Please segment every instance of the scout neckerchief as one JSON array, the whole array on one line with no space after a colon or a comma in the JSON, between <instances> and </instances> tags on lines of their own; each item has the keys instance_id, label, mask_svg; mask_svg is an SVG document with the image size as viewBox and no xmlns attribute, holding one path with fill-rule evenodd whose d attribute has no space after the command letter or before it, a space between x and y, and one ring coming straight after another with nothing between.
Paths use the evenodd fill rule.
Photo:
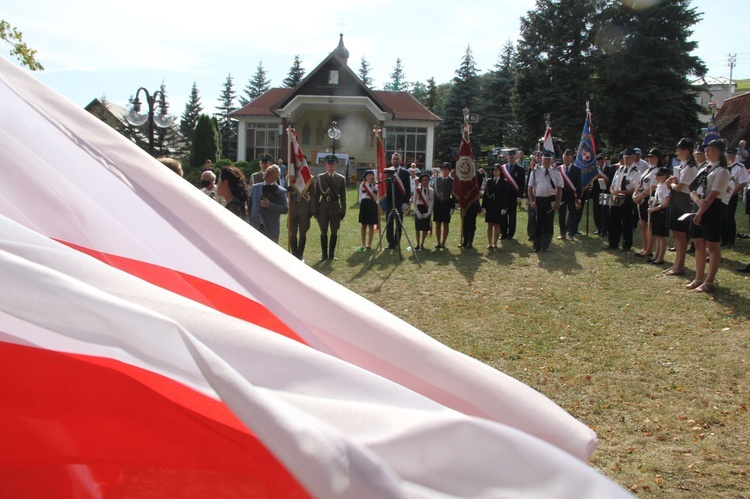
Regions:
<instances>
[{"instance_id":1,"label":"scout neckerchief","mask_svg":"<svg viewBox=\"0 0 750 499\"><path fill-rule=\"evenodd\" d=\"M510 174L507 168L507 164L505 164L501 166L501 170L505 178L505 179L512 185L517 195L519 191L519 187L513 178Z\"/></svg>"}]
</instances>

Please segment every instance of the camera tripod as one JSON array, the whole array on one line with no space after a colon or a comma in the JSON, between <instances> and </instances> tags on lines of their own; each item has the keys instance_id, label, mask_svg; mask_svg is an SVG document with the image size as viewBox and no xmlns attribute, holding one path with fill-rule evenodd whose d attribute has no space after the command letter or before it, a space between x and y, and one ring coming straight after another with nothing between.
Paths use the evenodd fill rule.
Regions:
<instances>
[{"instance_id":1,"label":"camera tripod","mask_svg":"<svg viewBox=\"0 0 750 499\"><path fill-rule=\"evenodd\" d=\"M406 238L411 248L412 244L407 231L403 224L403 219L396 207L395 200L395 181L393 177L395 176L395 170L392 176L389 172L386 180L391 194L390 198L393 202L393 206L387 216L385 226L386 230L389 223L393 222L394 226L394 243L398 251L399 256L399 260L403 260L403 256L401 250L400 237L401 231ZM379 232L378 243L373 253L367 266L368 270L370 268L376 255L382 246L383 232L383 226ZM415 250L411 250L420 269L421 264Z\"/></svg>"}]
</instances>

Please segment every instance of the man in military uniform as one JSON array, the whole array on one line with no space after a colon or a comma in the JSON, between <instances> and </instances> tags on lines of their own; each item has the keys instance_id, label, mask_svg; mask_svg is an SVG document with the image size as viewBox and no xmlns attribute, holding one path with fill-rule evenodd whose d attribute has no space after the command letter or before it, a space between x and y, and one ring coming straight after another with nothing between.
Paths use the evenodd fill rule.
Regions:
<instances>
[{"instance_id":1,"label":"man in military uniform","mask_svg":"<svg viewBox=\"0 0 750 499\"><path fill-rule=\"evenodd\" d=\"M507 152L508 162L502 168L502 174L510 186L508 207L505 215L501 215L501 239L513 239L516 229L517 208L519 199L525 197L524 187L525 183L525 170L519 163L517 157L517 152L514 148Z\"/></svg>"},{"instance_id":2,"label":"man in military uniform","mask_svg":"<svg viewBox=\"0 0 750 499\"><path fill-rule=\"evenodd\" d=\"M535 228L533 252L546 251L551 243L554 225L555 211L559 210L563 189L563 179L558 169L551 166L554 160L553 152L544 151L542 166L532 170L529 177L527 194L530 207L533 212L536 221Z\"/></svg>"},{"instance_id":3,"label":"man in military uniform","mask_svg":"<svg viewBox=\"0 0 750 499\"><path fill-rule=\"evenodd\" d=\"M340 224L346 213L346 178L335 171L339 159L334 155L328 155L325 159L326 172L319 174L316 178L316 195L317 217L320 230L320 234L322 253L321 261L335 259L335 250L337 242L337 234ZM331 233L329 241L328 232L330 227Z\"/></svg>"},{"instance_id":4,"label":"man in military uniform","mask_svg":"<svg viewBox=\"0 0 750 499\"><path fill-rule=\"evenodd\" d=\"M635 204L632 197L640 176L638 169L634 162L634 150L626 149L623 153L621 164L614 176L610 189L613 200L610 212L609 231L609 243L604 249L617 249L622 236L623 245L621 251L630 251L633 241L634 226L633 221Z\"/></svg>"},{"instance_id":5,"label":"man in military uniform","mask_svg":"<svg viewBox=\"0 0 750 499\"><path fill-rule=\"evenodd\" d=\"M399 227L397 231L394 228L395 221L391 214L394 207L403 222L403 212L408 209L411 198L410 175L407 169L401 167L401 154L395 152L391 158L391 162L394 173L392 183L389 180L386 193L386 207L388 219L386 233L388 245L387 249L396 249L400 244L401 234L404 227Z\"/></svg>"},{"instance_id":6,"label":"man in military uniform","mask_svg":"<svg viewBox=\"0 0 750 499\"><path fill-rule=\"evenodd\" d=\"M309 187L305 191L300 193L292 183L289 190L289 210L288 214L289 230L289 241L291 252L298 259L302 260L306 243L306 235L310 227L310 219L316 212L316 182L310 182ZM292 163L291 168L295 168Z\"/></svg>"}]
</instances>

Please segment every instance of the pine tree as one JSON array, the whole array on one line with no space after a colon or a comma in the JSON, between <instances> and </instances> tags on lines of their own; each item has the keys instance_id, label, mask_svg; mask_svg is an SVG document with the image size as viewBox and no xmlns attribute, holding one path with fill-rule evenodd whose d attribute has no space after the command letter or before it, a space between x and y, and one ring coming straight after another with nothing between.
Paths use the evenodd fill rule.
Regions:
<instances>
[{"instance_id":1,"label":"pine tree","mask_svg":"<svg viewBox=\"0 0 750 499\"><path fill-rule=\"evenodd\" d=\"M577 146L585 116L585 102L591 100L592 67L589 63L593 46L595 31L593 24L597 0L561 0L553 2L546 0L537 0L535 9L521 19L521 32L517 47L518 59L513 97L513 109L521 129L523 147L531 146L543 134L545 127L545 114L550 114L553 130L566 147Z\"/></svg>"},{"instance_id":2,"label":"pine tree","mask_svg":"<svg viewBox=\"0 0 750 499\"><path fill-rule=\"evenodd\" d=\"M204 109L201 103L197 85L194 81L188 101L181 116L179 128L182 138L182 143L179 148L179 156L184 157L191 151L191 143L198 119Z\"/></svg>"},{"instance_id":3,"label":"pine tree","mask_svg":"<svg viewBox=\"0 0 750 499\"><path fill-rule=\"evenodd\" d=\"M288 88L292 88L296 86L301 82L304 77L306 71L301 67L301 61L299 55L295 55L293 64L290 69L287 77L283 81L283 85Z\"/></svg>"},{"instance_id":4,"label":"pine tree","mask_svg":"<svg viewBox=\"0 0 750 499\"><path fill-rule=\"evenodd\" d=\"M595 98L591 105L598 136L597 144L606 143L612 151L635 146L643 148L658 147L669 149L683 136L697 138L697 131L701 126L697 116L699 110L693 87L688 79L689 75L700 76L705 73L705 66L699 58L690 54L697 48L697 42L689 40L693 27L701 18L688 0L665 0L645 9L633 10L616 1L608 0L597 19L600 30L599 39L604 41L595 54L594 63L597 77L594 84Z\"/></svg>"},{"instance_id":5,"label":"pine tree","mask_svg":"<svg viewBox=\"0 0 750 499\"><path fill-rule=\"evenodd\" d=\"M463 108L467 108L471 111L477 111L479 92L479 78L471 47L467 47L460 66L455 72L455 76L452 81L452 86L445 105L444 113L442 117L444 121L438 142L438 151L441 151L443 156L450 154L451 150L460 146L462 125L464 118ZM471 136L475 154L479 152L479 148L474 143L477 137Z\"/></svg>"},{"instance_id":6,"label":"pine tree","mask_svg":"<svg viewBox=\"0 0 750 499\"><path fill-rule=\"evenodd\" d=\"M397 57L396 64L393 68L393 72L389 74L391 81L385 85L384 90L397 92L398 91L407 91L409 86L408 82L406 82L406 76L403 67L401 59Z\"/></svg>"},{"instance_id":7,"label":"pine tree","mask_svg":"<svg viewBox=\"0 0 750 499\"><path fill-rule=\"evenodd\" d=\"M233 161L237 161L237 140L238 126L237 121L230 117L230 114L237 109L234 104L236 97L236 93L233 88L233 80L230 72L226 79L221 93L219 99L218 112L213 115L217 118L218 126L218 130L221 136L222 156Z\"/></svg>"},{"instance_id":8,"label":"pine tree","mask_svg":"<svg viewBox=\"0 0 750 499\"><path fill-rule=\"evenodd\" d=\"M410 88L409 92L413 97L419 101L424 104L424 101L427 97L427 90L428 88L426 84L417 81L410 83Z\"/></svg>"},{"instance_id":9,"label":"pine tree","mask_svg":"<svg viewBox=\"0 0 750 499\"><path fill-rule=\"evenodd\" d=\"M220 144L218 132L216 129L215 121L211 119L208 115L201 114L198 120L192 139L192 144L190 158L190 165L195 168L200 166L208 159L215 163L219 159L220 153Z\"/></svg>"},{"instance_id":10,"label":"pine tree","mask_svg":"<svg viewBox=\"0 0 750 499\"><path fill-rule=\"evenodd\" d=\"M512 42L508 41L503 47L498 60L494 67L495 69L480 77L480 107L483 111L480 123L476 128L476 132L481 143L485 146L491 146L500 147L511 144L510 137L516 128L511 106L511 95L514 82L515 48Z\"/></svg>"},{"instance_id":11,"label":"pine tree","mask_svg":"<svg viewBox=\"0 0 750 499\"><path fill-rule=\"evenodd\" d=\"M432 112L436 114L437 96L437 86L434 77L430 77L427 81L426 96L422 102L425 107Z\"/></svg>"},{"instance_id":12,"label":"pine tree","mask_svg":"<svg viewBox=\"0 0 750 499\"><path fill-rule=\"evenodd\" d=\"M270 89L270 85L271 81L267 78L267 74L261 61L258 65L255 75L250 80L244 90L244 98L241 94L240 99L241 105L244 106Z\"/></svg>"},{"instance_id":13,"label":"pine tree","mask_svg":"<svg viewBox=\"0 0 750 499\"><path fill-rule=\"evenodd\" d=\"M361 57L361 63L360 67L358 71L358 75L368 88L372 89L374 85L374 81L369 75L371 70L370 65L367 61L364 56Z\"/></svg>"}]
</instances>

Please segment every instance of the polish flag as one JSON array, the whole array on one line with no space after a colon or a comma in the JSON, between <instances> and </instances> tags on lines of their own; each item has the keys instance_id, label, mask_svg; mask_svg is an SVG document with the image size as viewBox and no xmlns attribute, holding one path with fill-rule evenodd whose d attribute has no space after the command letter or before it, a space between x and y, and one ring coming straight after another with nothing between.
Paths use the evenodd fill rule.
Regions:
<instances>
[{"instance_id":1,"label":"polish flag","mask_svg":"<svg viewBox=\"0 0 750 499\"><path fill-rule=\"evenodd\" d=\"M290 140L291 152L291 160L294 167L291 173L293 177L292 184L297 194L302 195L307 191L312 182L312 176L307 162L300 146L297 133L295 129L290 127L288 130L288 135Z\"/></svg>"},{"instance_id":2,"label":"polish flag","mask_svg":"<svg viewBox=\"0 0 750 499\"><path fill-rule=\"evenodd\" d=\"M452 350L303 264L91 115L61 97L0 56L0 165L0 284L0 497L426 497L430 496L525 497L626 497L630 494L585 464L596 445L595 434L543 395L484 364Z\"/></svg>"}]
</instances>

